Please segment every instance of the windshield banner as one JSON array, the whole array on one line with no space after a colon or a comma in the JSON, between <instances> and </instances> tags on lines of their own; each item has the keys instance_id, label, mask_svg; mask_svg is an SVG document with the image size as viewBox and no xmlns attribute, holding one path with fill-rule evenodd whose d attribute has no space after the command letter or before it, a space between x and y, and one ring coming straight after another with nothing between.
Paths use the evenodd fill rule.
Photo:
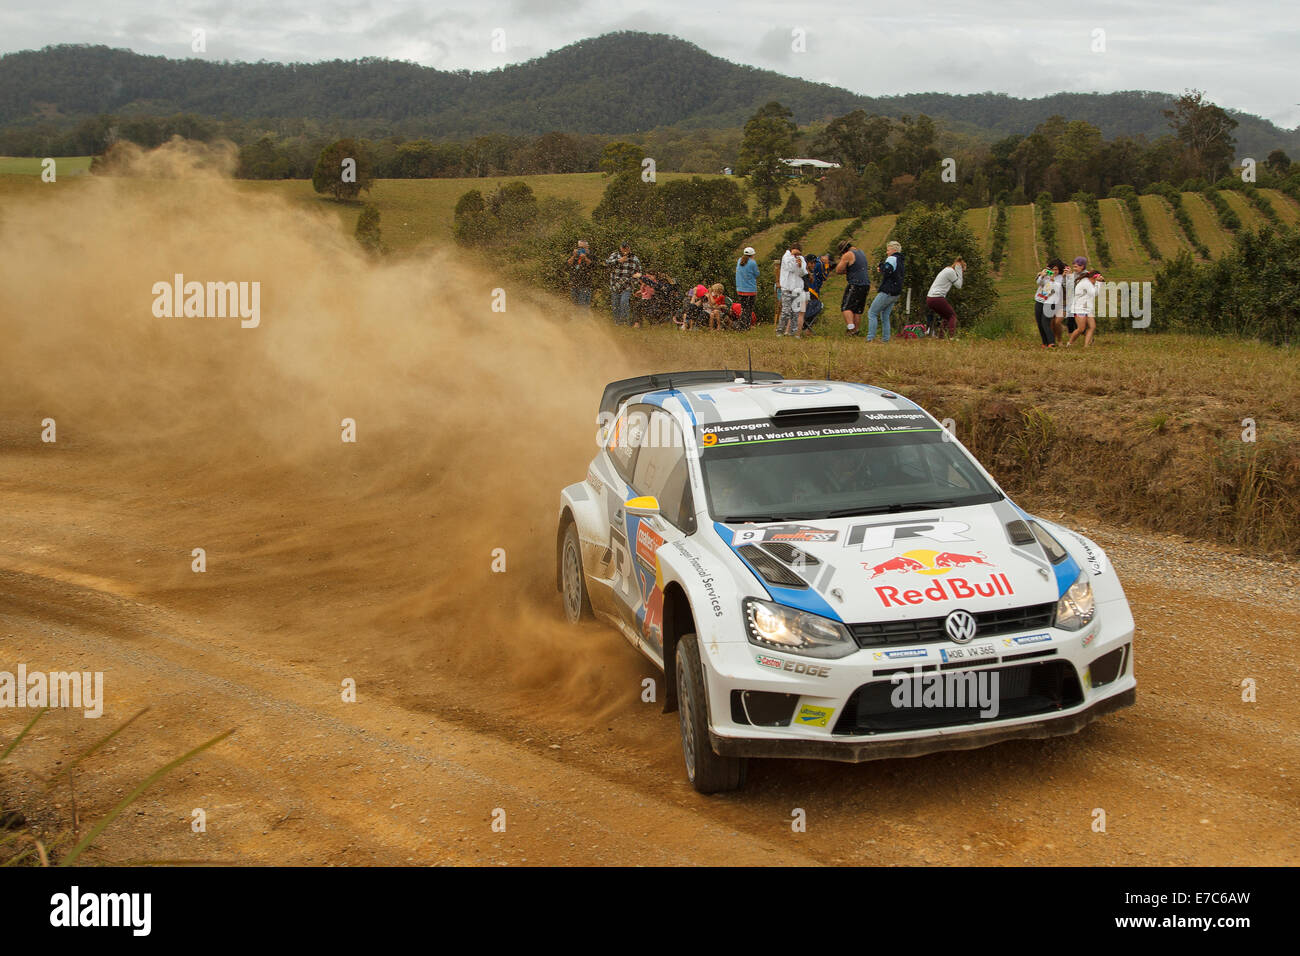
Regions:
<instances>
[{"instance_id":1,"label":"windshield banner","mask_svg":"<svg viewBox=\"0 0 1300 956\"><path fill-rule=\"evenodd\" d=\"M778 421L770 418L746 421L704 425L699 428L700 444L705 451L740 445L851 436L943 431L924 412L917 410L890 410L861 413L857 422L811 425Z\"/></svg>"}]
</instances>

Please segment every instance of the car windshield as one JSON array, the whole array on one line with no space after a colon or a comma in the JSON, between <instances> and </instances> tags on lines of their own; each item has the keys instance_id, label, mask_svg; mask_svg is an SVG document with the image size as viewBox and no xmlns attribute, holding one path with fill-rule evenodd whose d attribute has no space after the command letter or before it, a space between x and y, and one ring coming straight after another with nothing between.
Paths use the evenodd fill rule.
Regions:
<instances>
[{"instance_id":1,"label":"car windshield","mask_svg":"<svg viewBox=\"0 0 1300 956\"><path fill-rule=\"evenodd\" d=\"M703 475L709 511L716 521L732 522L824 518L955 507L993 502L1002 497L958 445L945 439L944 431L922 412L892 411L839 416L836 420L803 418L793 421L760 420L701 426L698 430Z\"/></svg>"}]
</instances>

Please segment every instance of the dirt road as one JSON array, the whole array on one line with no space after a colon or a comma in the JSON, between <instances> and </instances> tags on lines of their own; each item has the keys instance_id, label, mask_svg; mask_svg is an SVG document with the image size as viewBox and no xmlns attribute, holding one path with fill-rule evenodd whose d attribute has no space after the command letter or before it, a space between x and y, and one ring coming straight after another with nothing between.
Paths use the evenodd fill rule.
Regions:
<instances>
[{"instance_id":1,"label":"dirt road","mask_svg":"<svg viewBox=\"0 0 1300 956\"><path fill-rule=\"evenodd\" d=\"M106 713L98 721L52 712L2 781L28 807L46 801L68 820L71 792L63 785L45 797L27 774L45 774L143 705L151 710L77 772L76 795L82 821L94 820L157 765L228 727L236 734L161 783L103 836L93 859L208 859L260 863L522 863L1191 864L1293 864L1300 860L1295 637L1300 636L1297 570L1187 543L1089 526L1114 559L1128 587L1138 623L1139 704L1068 738L853 766L805 762L760 762L743 794L705 799L689 789L682 772L674 718L641 701L642 679L654 674L615 634L598 625L565 635L543 580L532 580L526 610L507 594L515 571L500 575L502 617L478 632L440 627L436 607L421 620L385 626L389 609L419 601L419 576L368 575L401 553L417 566L427 529L396 522L358 527L321 502L298 501L283 525L309 521L330 542L347 539L359 562L312 573L321 556L284 538L269 517L214 547L206 574L191 572L188 553L169 547L177 515L148 493L124 495L90 475L9 460L1 478L9 507L0 525L0 628L6 668L103 670L106 682ZM194 579L220 577L220 558L242 538L246 580L194 590L149 588L166 564L179 563ZM285 579L256 585L257 538L279 540L263 546ZM25 712L0 712L0 734L15 733ZM486 552L461 574L489 582ZM349 676L357 681L358 702L343 703L340 683ZM283 568L284 549L302 551L299 574ZM1254 678L1258 702L1242 703L1239 683ZM807 811L807 833L791 832L794 808ZM206 833L190 830L194 808L206 811ZM1106 833L1093 832L1094 808L1106 810ZM497 810L504 810L505 832L491 829ZM482 582L465 589L483 601Z\"/></svg>"}]
</instances>

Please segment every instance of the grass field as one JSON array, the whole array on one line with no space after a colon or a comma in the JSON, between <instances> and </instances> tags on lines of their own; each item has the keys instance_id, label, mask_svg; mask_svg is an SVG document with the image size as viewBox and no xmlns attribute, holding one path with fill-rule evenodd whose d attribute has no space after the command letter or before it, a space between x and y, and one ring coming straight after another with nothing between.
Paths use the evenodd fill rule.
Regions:
<instances>
[{"instance_id":1,"label":"grass field","mask_svg":"<svg viewBox=\"0 0 1300 956\"><path fill-rule=\"evenodd\" d=\"M837 219L818 224L811 229L803 241L804 251L811 254L819 254L831 251L830 245L832 240L843 231L852 219Z\"/></svg>"},{"instance_id":2,"label":"grass field","mask_svg":"<svg viewBox=\"0 0 1300 956\"><path fill-rule=\"evenodd\" d=\"M1268 198L1283 223L1290 225L1300 221L1300 203L1279 190L1271 189L1260 189L1264 196Z\"/></svg>"},{"instance_id":3,"label":"grass field","mask_svg":"<svg viewBox=\"0 0 1300 956\"><path fill-rule=\"evenodd\" d=\"M12 175L39 176L42 172L43 159L38 157L0 157L0 175ZM77 157L55 157L56 165L56 175L78 175L89 171L92 157L87 156Z\"/></svg>"},{"instance_id":4,"label":"grass field","mask_svg":"<svg viewBox=\"0 0 1300 956\"><path fill-rule=\"evenodd\" d=\"M1224 197L1231 209L1235 211L1242 223L1243 228L1255 231L1269 222L1243 195L1233 190L1219 190L1219 194Z\"/></svg>"},{"instance_id":5,"label":"grass field","mask_svg":"<svg viewBox=\"0 0 1300 956\"><path fill-rule=\"evenodd\" d=\"M1004 276L1026 275L1032 278L1042 267L1036 251L1036 232L1033 207L1029 205L1008 207L1008 240L1006 257L1002 270Z\"/></svg>"},{"instance_id":6,"label":"grass field","mask_svg":"<svg viewBox=\"0 0 1300 956\"><path fill-rule=\"evenodd\" d=\"M1213 209L1202 195L1192 192L1183 192L1183 204L1191 219L1199 237L1209 250L1212 257L1218 258L1230 247L1231 237L1221 226Z\"/></svg>"},{"instance_id":7,"label":"grass field","mask_svg":"<svg viewBox=\"0 0 1300 956\"><path fill-rule=\"evenodd\" d=\"M1171 208L1163 198L1155 195L1143 195L1139 200L1148 224L1152 238L1163 257L1167 260L1173 258L1182 250L1191 251L1191 247L1176 220Z\"/></svg>"},{"instance_id":8,"label":"grass field","mask_svg":"<svg viewBox=\"0 0 1300 956\"><path fill-rule=\"evenodd\" d=\"M986 257L991 254L992 246L992 234L995 214L995 206L968 209L963 215L963 222L972 232L980 242L981 249Z\"/></svg>"}]
</instances>

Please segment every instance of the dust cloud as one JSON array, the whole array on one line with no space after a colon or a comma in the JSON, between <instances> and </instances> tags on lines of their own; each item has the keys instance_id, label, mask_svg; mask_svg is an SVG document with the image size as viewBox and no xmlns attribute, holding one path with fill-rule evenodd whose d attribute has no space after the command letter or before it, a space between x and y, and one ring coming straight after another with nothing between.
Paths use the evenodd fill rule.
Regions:
<instances>
[{"instance_id":1,"label":"dust cloud","mask_svg":"<svg viewBox=\"0 0 1300 956\"><path fill-rule=\"evenodd\" d=\"M562 304L530 303L522 284L452 249L380 261L368 257L330 215L231 180L234 151L177 142L153 151L126 154L120 176L86 177L0 208L0 298L3 488L13 507L35 488L56 489L72 517L50 533L61 543L44 560L116 584L134 596L246 634L320 666L343 659L408 695L445 672L526 687L559 686L586 693L594 661L628 669L620 639L606 628L567 629L554 588L554 537L559 488L581 478L594 450L594 413L603 383L630 373L628 362L595 319L575 318ZM173 286L185 282L258 283L260 313L254 328L237 317L157 316L159 288ZM56 421L57 443L40 442L40 422ZM506 312L491 312L493 288L506 289ZM205 548L207 571L193 573L190 553ZM355 421L356 443L343 442L343 419ZM493 552L504 549L505 573L492 573Z\"/></svg>"}]
</instances>

